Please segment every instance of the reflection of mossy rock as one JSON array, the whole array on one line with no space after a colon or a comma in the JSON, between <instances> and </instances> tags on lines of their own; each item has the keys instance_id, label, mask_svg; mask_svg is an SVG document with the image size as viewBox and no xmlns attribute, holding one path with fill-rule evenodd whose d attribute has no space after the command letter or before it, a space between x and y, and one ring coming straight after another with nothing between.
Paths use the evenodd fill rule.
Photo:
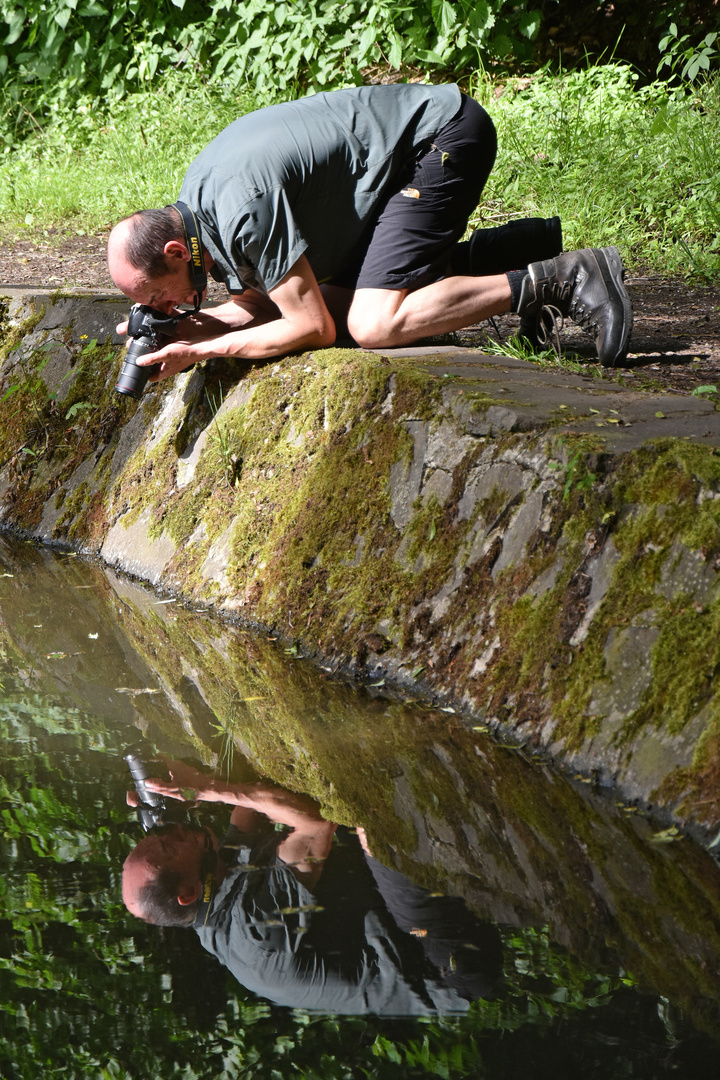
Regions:
<instances>
[{"instance_id":1,"label":"reflection of mossy rock","mask_svg":"<svg viewBox=\"0 0 720 1080\"><path fill-rule=\"evenodd\" d=\"M512 927L547 927L548 938L580 962L583 972L626 972L643 990L663 995L689 1011L698 1027L715 1032L720 1021L720 872L711 858L676 829L669 834L647 815L627 809L589 783L575 782L518 747L498 744L481 724L466 724L455 714L379 696L385 688L359 688L295 657L287 645L165 600L111 570L0 538L0 573L4 575L0 644L10 678L4 672L4 730L23 736L21 746L35 770L45 769L45 753L55 767L82 744L94 847L97 788L112 779L116 812L122 819L127 744L139 740L177 757L190 755L238 781L263 776L317 798L326 816L350 826L364 825L374 854L433 890L463 896L476 915ZM42 627L28 620L27 582L32 582L33 610L55 612ZM132 842L125 829L113 842ZM74 793L68 823L78 810Z\"/></svg>"},{"instance_id":2,"label":"reflection of mossy rock","mask_svg":"<svg viewBox=\"0 0 720 1080\"><path fill-rule=\"evenodd\" d=\"M138 406L112 392L118 360L111 343L107 301L57 302L46 296L41 319L37 301L15 299L7 310L27 317L27 334L12 328L1 373L3 391L19 405L1 427L3 522L42 539L70 543L175 593L274 630L298 650L358 675L393 680L552 750L576 767L619 784L624 794L665 804L685 818L710 827L720 825L720 742L715 674L720 658L717 564L720 557L720 420L709 401L626 391L621 385L461 351L377 356L353 350L325 350L258 367L212 361L147 394Z\"/></svg>"}]
</instances>

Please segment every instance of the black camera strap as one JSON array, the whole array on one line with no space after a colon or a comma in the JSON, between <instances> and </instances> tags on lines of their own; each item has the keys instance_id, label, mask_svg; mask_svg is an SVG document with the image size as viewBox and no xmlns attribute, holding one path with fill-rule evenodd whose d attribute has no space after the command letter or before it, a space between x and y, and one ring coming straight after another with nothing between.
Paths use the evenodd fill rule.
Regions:
<instances>
[{"instance_id":1,"label":"black camera strap","mask_svg":"<svg viewBox=\"0 0 720 1080\"><path fill-rule=\"evenodd\" d=\"M215 895L216 887L216 871L218 860L217 852L212 848L206 848L201 868L202 892L199 899L199 904L193 926L198 927L205 926L209 915L211 905Z\"/></svg>"},{"instance_id":2,"label":"black camera strap","mask_svg":"<svg viewBox=\"0 0 720 1080\"><path fill-rule=\"evenodd\" d=\"M188 249L190 254L190 276L191 284L195 292L195 313L199 308L202 301L202 296L207 286L207 275L204 262L204 250L201 238L201 230L195 214L189 206L183 202L178 201L171 206L181 215ZM193 314L193 311L186 314Z\"/></svg>"}]
</instances>

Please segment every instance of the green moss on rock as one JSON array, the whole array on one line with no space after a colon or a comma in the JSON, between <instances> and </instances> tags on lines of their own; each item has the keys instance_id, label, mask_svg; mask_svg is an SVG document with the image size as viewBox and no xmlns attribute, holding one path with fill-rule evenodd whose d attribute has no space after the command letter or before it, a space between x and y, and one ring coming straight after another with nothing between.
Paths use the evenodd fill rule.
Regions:
<instances>
[{"instance_id":1,"label":"green moss on rock","mask_svg":"<svg viewBox=\"0 0 720 1080\"><path fill-rule=\"evenodd\" d=\"M27 355L36 381L22 392L41 395L42 411L27 409L3 431L15 520L35 529L48 502L57 514L53 538L99 547L111 526L149 517L148 539L170 538L175 553L162 572L163 585L185 596L283 632L296 650L332 658L357 673L381 671L538 742L550 739L570 754L598 745L614 761L628 760L634 741L653 732L674 739L702 712L711 734L717 731L720 598L710 581L720 561L720 458L712 449L672 438L612 456L599 438L547 430L471 437L457 417L498 404L485 394L447 392L448 384L413 360L339 349L323 350L252 368L207 363L175 386L149 391L139 406L113 393L111 371L117 358L110 347L71 350L72 385L60 408L41 381L42 350ZM698 809L717 764L717 736L707 734L693 764L675 775L673 792ZM623 702L622 636L649 629L647 656L638 660L636 701ZM596 596L597 568L608 551L605 582ZM232 691L227 716L238 704Z\"/></svg>"}]
</instances>

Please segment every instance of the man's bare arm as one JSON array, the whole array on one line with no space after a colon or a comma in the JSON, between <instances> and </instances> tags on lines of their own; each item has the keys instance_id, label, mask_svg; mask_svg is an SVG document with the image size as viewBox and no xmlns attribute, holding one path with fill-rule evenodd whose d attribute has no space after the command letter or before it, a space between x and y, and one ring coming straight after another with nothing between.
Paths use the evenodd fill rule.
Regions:
<instances>
[{"instance_id":1,"label":"man's bare arm","mask_svg":"<svg viewBox=\"0 0 720 1080\"><path fill-rule=\"evenodd\" d=\"M189 320L187 340L175 340L154 353L148 354L138 362L142 365L161 364L159 371L151 377L154 382L175 375L197 361L221 356L260 359L278 356L308 348L329 346L335 341L335 325L322 296L319 286L305 256L301 257L286 276L260 303L260 294L247 298L245 294L236 301L200 314L195 326ZM196 334L204 332L205 326L210 332L210 338L196 338ZM241 324L239 329L228 329L234 318ZM218 320L226 329L218 332ZM182 322L177 330L183 334ZM233 313L233 306L241 310Z\"/></svg>"},{"instance_id":2,"label":"man's bare arm","mask_svg":"<svg viewBox=\"0 0 720 1080\"><path fill-rule=\"evenodd\" d=\"M249 329L280 317L279 309L266 295L250 289L240 294L234 295L230 300L222 304L200 310L181 319L178 324L173 341L178 343L207 342L218 336L237 330ZM116 331L122 336L128 332L128 320L117 324ZM173 314L183 314L180 308L174 308Z\"/></svg>"},{"instance_id":3,"label":"man's bare arm","mask_svg":"<svg viewBox=\"0 0 720 1080\"><path fill-rule=\"evenodd\" d=\"M178 325L176 339L186 343L207 341L233 331L250 329L281 317L276 305L264 294L248 289L244 293L236 295L223 304L201 310L182 320Z\"/></svg>"},{"instance_id":4,"label":"man's bare arm","mask_svg":"<svg viewBox=\"0 0 720 1080\"><path fill-rule=\"evenodd\" d=\"M172 798L203 802L218 802L236 807L231 816L231 823L243 828L247 827L248 811L262 815L271 821L288 826L293 831L278 844L277 855L291 867L301 881L310 887L316 883L322 871L323 862L329 852L337 825L323 818L315 801L309 797L262 782L247 784L235 784L208 776L181 762L168 761L167 766L171 778L169 782L154 778L146 780L147 789Z\"/></svg>"}]
</instances>

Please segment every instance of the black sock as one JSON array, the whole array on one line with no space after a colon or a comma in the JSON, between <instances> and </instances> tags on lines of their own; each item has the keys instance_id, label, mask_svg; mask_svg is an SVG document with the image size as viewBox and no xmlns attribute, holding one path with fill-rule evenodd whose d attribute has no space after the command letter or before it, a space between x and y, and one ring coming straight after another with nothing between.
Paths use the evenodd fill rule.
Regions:
<instances>
[{"instance_id":1,"label":"black sock","mask_svg":"<svg viewBox=\"0 0 720 1080\"><path fill-rule=\"evenodd\" d=\"M516 313L519 305L523 281L529 272L526 268L521 270L515 270L506 272L506 276L509 282L511 291L511 304L510 311Z\"/></svg>"}]
</instances>

